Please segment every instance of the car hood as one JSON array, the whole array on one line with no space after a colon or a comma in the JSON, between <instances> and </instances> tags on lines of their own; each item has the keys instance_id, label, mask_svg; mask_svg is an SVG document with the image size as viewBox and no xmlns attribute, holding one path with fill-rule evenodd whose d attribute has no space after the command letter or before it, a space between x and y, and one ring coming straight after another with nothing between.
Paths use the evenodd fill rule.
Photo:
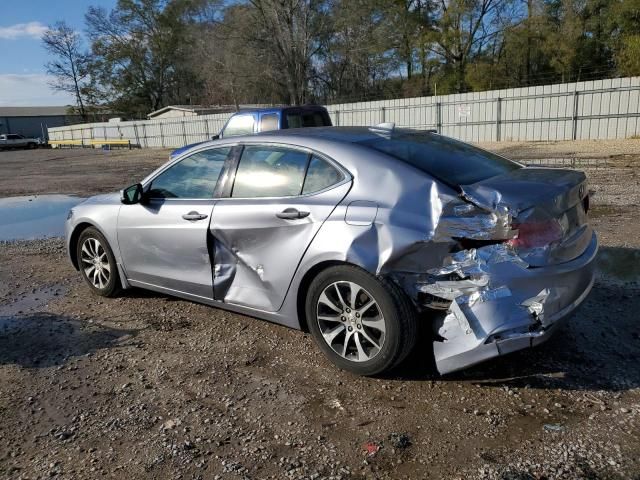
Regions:
<instances>
[{"instance_id":1,"label":"car hood","mask_svg":"<svg viewBox=\"0 0 640 480\"><path fill-rule=\"evenodd\" d=\"M83 202L78 205L109 205L120 204L120 192L114 192L112 193L102 194L93 196L88 198Z\"/></svg>"}]
</instances>

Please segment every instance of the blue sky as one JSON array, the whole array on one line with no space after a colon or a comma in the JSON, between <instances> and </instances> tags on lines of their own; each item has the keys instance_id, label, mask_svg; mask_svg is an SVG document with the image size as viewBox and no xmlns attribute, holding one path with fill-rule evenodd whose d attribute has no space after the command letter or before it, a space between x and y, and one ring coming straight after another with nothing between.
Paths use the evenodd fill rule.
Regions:
<instances>
[{"instance_id":1,"label":"blue sky","mask_svg":"<svg viewBox=\"0 0 640 480\"><path fill-rule=\"evenodd\" d=\"M73 103L73 99L65 94L53 92L47 84L44 65L47 60L47 55L41 44L40 37L46 27L59 20L64 20L70 25L80 31L84 30L84 14L90 5L103 6L110 9L115 5L117 0L91 0L87 1L77 0L13 0L2 6L0 16L0 106L30 106L63 105Z\"/></svg>"}]
</instances>

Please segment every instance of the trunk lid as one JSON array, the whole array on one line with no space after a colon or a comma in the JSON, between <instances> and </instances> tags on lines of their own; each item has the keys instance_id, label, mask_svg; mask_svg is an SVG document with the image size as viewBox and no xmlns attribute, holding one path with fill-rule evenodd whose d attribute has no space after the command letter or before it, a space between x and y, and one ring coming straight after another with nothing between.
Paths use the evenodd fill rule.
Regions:
<instances>
[{"instance_id":1,"label":"trunk lid","mask_svg":"<svg viewBox=\"0 0 640 480\"><path fill-rule=\"evenodd\" d=\"M536 267L561 263L571 260L583 254L591 239L592 231L587 222L588 196L586 175L582 172L571 170L544 168L532 168L524 167L469 185L461 186L463 198L481 208L494 212L507 209L511 217L511 227L518 230L516 237L509 241L520 257L530 265Z\"/></svg>"}]
</instances>

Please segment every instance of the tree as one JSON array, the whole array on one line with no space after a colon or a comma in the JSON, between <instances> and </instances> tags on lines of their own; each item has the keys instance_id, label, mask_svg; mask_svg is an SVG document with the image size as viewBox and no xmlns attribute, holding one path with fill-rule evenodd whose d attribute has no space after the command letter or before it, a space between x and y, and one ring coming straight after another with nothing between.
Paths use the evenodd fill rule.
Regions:
<instances>
[{"instance_id":1,"label":"tree","mask_svg":"<svg viewBox=\"0 0 640 480\"><path fill-rule=\"evenodd\" d=\"M443 71L448 88L458 93L463 92L467 89L466 77L467 67L473 60L476 55L480 54L495 37L503 32L507 25L503 17L505 11L513 2L509 0L456 0L446 1L442 0L439 7L438 20L431 32L430 37L433 44L432 51L444 60ZM505 18L510 19L514 16L507 14Z\"/></svg>"},{"instance_id":2,"label":"tree","mask_svg":"<svg viewBox=\"0 0 640 480\"><path fill-rule=\"evenodd\" d=\"M312 75L314 58L319 53L320 45L319 39L324 34L328 24L328 6L325 0L249 0L255 11L257 23L261 27L256 36L262 48L266 48L276 69L284 80L288 96L288 102L292 104L303 104L309 99L309 84Z\"/></svg>"},{"instance_id":3,"label":"tree","mask_svg":"<svg viewBox=\"0 0 640 480\"><path fill-rule=\"evenodd\" d=\"M87 115L84 98L88 94L89 72L90 59L87 53L83 51L81 36L65 23L61 21L56 23L43 34L42 40L44 48L55 58L45 64L47 73L55 79L50 84L54 90L70 93L74 95L77 109L83 120L87 121Z\"/></svg>"},{"instance_id":4,"label":"tree","mask_svg":"<svg viewBox=\"0 0 640 480\"><path fill-rule=\"evenodd\" d=\"M90 7L85 17L93 55L92 64L97 74L96 78L103 101L110 103L119 111L138 116L143 116L172 102L187 103L193 88L193 76L186 66L185 60L190 47L189 38L186 34L190 17L194 12L194 2L189 0L118 0L117 6L110 13L100 7Z\"/></svg>"}]
</instances>

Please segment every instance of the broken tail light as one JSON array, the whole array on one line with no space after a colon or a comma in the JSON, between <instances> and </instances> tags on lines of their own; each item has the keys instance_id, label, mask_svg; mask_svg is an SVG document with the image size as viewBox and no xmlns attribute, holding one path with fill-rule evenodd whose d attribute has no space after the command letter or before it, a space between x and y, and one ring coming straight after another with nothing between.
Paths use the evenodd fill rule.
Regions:
<instances>
[{"instance_id":1,"label":"broken tail light","mask_svg":"<svg viewBox=\"0 0 640 480\"><path fill-rule=\"evenodd\" d=\"M557 220L546 220L548 221L529 222L517 224L513 223L513 227L517 229L518 233L516 237L506 242L515 248L530 248L543 247L558 241L562 240L564 233L563 228Z\"/></svg>"}]
</instances>

